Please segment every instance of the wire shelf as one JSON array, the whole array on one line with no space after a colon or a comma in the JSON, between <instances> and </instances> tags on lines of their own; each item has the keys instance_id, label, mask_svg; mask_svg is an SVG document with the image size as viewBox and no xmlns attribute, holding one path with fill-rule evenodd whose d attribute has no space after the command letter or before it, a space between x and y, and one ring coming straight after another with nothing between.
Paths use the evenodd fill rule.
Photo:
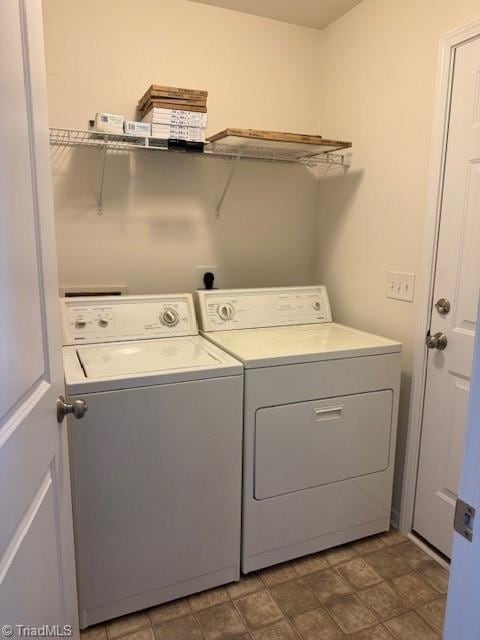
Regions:
<instances>
[{"instance_id":1,"label":"wire shelf","mask_svg":"<svg viewBox=\"0 0 480 640\"><path fill-rule=\"evenodd\" d=\"M330 152L311 154L303 150L284 148L281 144L268 147L250 144L241 145L232 145L218 142L206 143L203 154L195 154L213 157L242 158L275 162L299 163L311 167L327 164L334 164L346 167L350 165L351 154ZM60 146L90 146L115 150L145 150L166 151L179 153L185 153L177 149L169 149L167 141L162 139L124 134L115 134L92 131L70 129L50 128L50 144Z\"/></svg>"},{"instance_id":2,"label":"wire shelf","mask_svg":"<svg viewBox=\"0 0 480 640\"><path fill-rule=\"evenodd\" d=\"M344 154L329 152L311 154L311 156L303 150L284 148L279 143L278 148L252 145L253 144L237 145L233 145L217 142L212 142L206 147L205 152L216 156L238 157L250 159L257 159L275 162L279 162L298 163L310 166L315 166L319 164L342 164L346 166L350 164L345 158L350 158L350 154Z\"/></svg>"},{"instance_id":3,"label":"wire shelf","mask_svg":"<svg viewBox=\"0 0 480 640\"><path fill-rule=\"evenodd\" d=\"M120 150L151 149L168 151L167 141L165 140L126 134L115 134L92 131L70 129L50 128L50 142L52 145L69 146L92 146L102 148L108 148L114 150Z\"/></svg>"},{"instance_id":4,"label":"wire shelf","mask_svg":"<svg viewBox=\"0 0 480 640\"><path fill-rule=\"evenodd\" d=\"M125 134L116 134L82 130L57 128L50 128L50 143L54 146L66 147L83 146L95 147L103 151L98 195L97 200L97 214L102 215L104 211L103 206L103 198L107 150L118 151L144 150L183 153L191 157L227 158L234 160L227 177L215 211L215 216L220 218L220 212L239 160L243 158L253 160L283 163L294 163L306 166L316 177L320 177L319 171L327 170L329 165L336 165L346 171L351 164L351 153L338 153L339 147L334 151L328 149L324 152L318 154L318 148L314 151L307 149L290 148L279 144L268 145L254 144L230 144L219 142L206 143L203 152L186 152L180 149L169 149L167 140L157 138Z\"/></svg>"}]
</instances>

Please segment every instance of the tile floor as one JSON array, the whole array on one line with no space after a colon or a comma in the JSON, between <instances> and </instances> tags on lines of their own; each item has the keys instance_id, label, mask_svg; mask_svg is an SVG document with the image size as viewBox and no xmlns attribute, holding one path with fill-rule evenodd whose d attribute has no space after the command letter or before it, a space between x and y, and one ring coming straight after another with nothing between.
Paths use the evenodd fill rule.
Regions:
<instances>
[{"instance_id":1,"label":"tile floor","mask_svg":"<svg viewBox=\"0 0 480 640\"><path fill-rule=\"evenodd\" d=\"M395 531L386 533L257 572L244 577L238 582L185 598L93 627L82 633L82 640L423 640L437 640L441 639L448 578L448 573L415 545Z\"/></svg>"}]
</instances>

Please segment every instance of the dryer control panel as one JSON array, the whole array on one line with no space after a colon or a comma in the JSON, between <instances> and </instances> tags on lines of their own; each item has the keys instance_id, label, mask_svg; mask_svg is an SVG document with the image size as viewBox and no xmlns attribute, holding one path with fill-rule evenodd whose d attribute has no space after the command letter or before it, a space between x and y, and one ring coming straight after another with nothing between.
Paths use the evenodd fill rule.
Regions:
<instances>
[{"instance_id":1,"label":"dryer control panel","mask_svg":"<svg viewBox=\"0 0 480 640\"><path fill-rule=\"evenodd\" d=\"M178 295L94 297L74 298L61 298L63 345L87 344L194 335L198 332L191 293Z\"/></svg>"},{"instance_id":2,"label":"dryer control panel","mask_svg":"<svg viewBox=\"0 0 480 640\"><path fill-rule=\"evenodd\" d=\"M202 329L207 332L254 328L324 323L332 321L327 291L324 286L313 286L309 287L297 287L221 290L197 291L197 296L199 311L199 321Z\"/></svg>"}]
</instances>

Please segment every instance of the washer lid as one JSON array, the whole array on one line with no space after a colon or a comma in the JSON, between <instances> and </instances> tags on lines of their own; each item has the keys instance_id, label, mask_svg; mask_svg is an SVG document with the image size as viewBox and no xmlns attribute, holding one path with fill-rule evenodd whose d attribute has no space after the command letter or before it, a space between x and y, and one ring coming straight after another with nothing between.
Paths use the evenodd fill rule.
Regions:
<instances>
[{"instance_id":1,"label":"washer lid","mask_svg":"<svg viewBox=\"0 0 480 640\"><path fill-rule=\"evenodd\" d=\"M112 377L157 371L166 371L189 368L210 367L218 364L222 361L197 343L187 338L173 340L167 340L110 344L102 345L95 347L85 347L76 349L78 356L87 378L93 378Z\"/></svg>"},{"instance_id":2,"label":"washer lid","mask_svg":"<svg viewBox=\"0 0 480 640\"><path fill-rule=\"evenodd\" d=\"M243 362L246 368L262 367L361 356L394 353L401 351L401 343L335 323L305 325L218 332L204 334L212 341Z\"/></svg>"},{"instance_id":3,"label":"washer lid","mask_svg":"<svg viewBox=\"0 0 480 640\"><path fill-rule=\"evenodd\" d=\"M243 370L241 363L200 335L167 339L133 341L81 346L67 346L63 348L65 379L68 393L84 393L113 390L214 378L241 374Z\"/></svg>"}]
</instances>

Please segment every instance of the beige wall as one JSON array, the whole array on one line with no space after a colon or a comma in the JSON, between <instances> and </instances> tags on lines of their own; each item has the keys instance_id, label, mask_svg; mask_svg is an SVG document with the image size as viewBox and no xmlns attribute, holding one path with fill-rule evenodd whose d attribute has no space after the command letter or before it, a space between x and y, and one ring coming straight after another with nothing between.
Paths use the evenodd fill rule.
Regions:
<instances>
[{"instance_id":1,"label":"beige wall","mask_svg":"<svg viewBox=\"0 0 480 640\"><path fill-rule=\"evenodd\" d=\"M417 289L423 285L418 279L421 264L422 242L438 44L440 35L480 18L480 2L476 0L365 0L323 32L321 59L323 63L322 87L322 126L354 142L353 167L345 178L321 182L320 196L317 277L328 286L336 320L400 339L404 345L403 365L404 369L400 419L399 458L394 504L398 509L403 451L408 415L409 388L412 365L412 342L416 305L385 298L387 270L417 273Z\"/></svg>"},{"instance_id":2,"label":"beige wall","mask_svg":"<svg viewBox=\"0 0 480 640\"><path fill-rule=\"evenodd\" d=\"M243 161L227 196L221 221L214 220L214 209L229 169L229 161L141 152L108 156L105 187L105 214L98 218L95 206L101 159L98 149L54 149L53 162L59 262L61 284L128 284L131 293L189 290L195 287L195 265L219 265L221 287L310 284L314 281L317 186L305 168ZM44 0L44 13L50 120L51 126L84 128L97 110L134 116L136 101L152 82L208 89L209 134L230 126L316 132L318 121L318 85L312 81L317 71L318 31L181 0Z\"/></svg>"},{"instance_id":3,"label":"beige wall","mask_svg":"<svg viewBox=\"0 0 480 640\"><path fill-rule=\"evenodd\" d=\"M87 149L55 149L53 160L61 284L129 284L131 292L174 291L194 288L194 265L219 264L222 287L325 283L329 288L335 320L401 339L404 349L398 468L394 504L398 508L410 378L415 305L385 298L387 270L414 272L419 276L438 40L442 34L480 17L479 0L365 0L322 32L179 0L44 0L44 4L51 125L83 128L97 109L133 115L136 100L151 81L209 89L210 134L229 126L267 128L318 133L354 141L354 164L348 174L324 179L318 185L302 167L243 162L229 192L221 221L213 219L213 211L228 171L228 161L144 153L112 156L107 163L104 217L96 216L95 203L101 157L99 151Z\"/></svg>"}]
</instances>

